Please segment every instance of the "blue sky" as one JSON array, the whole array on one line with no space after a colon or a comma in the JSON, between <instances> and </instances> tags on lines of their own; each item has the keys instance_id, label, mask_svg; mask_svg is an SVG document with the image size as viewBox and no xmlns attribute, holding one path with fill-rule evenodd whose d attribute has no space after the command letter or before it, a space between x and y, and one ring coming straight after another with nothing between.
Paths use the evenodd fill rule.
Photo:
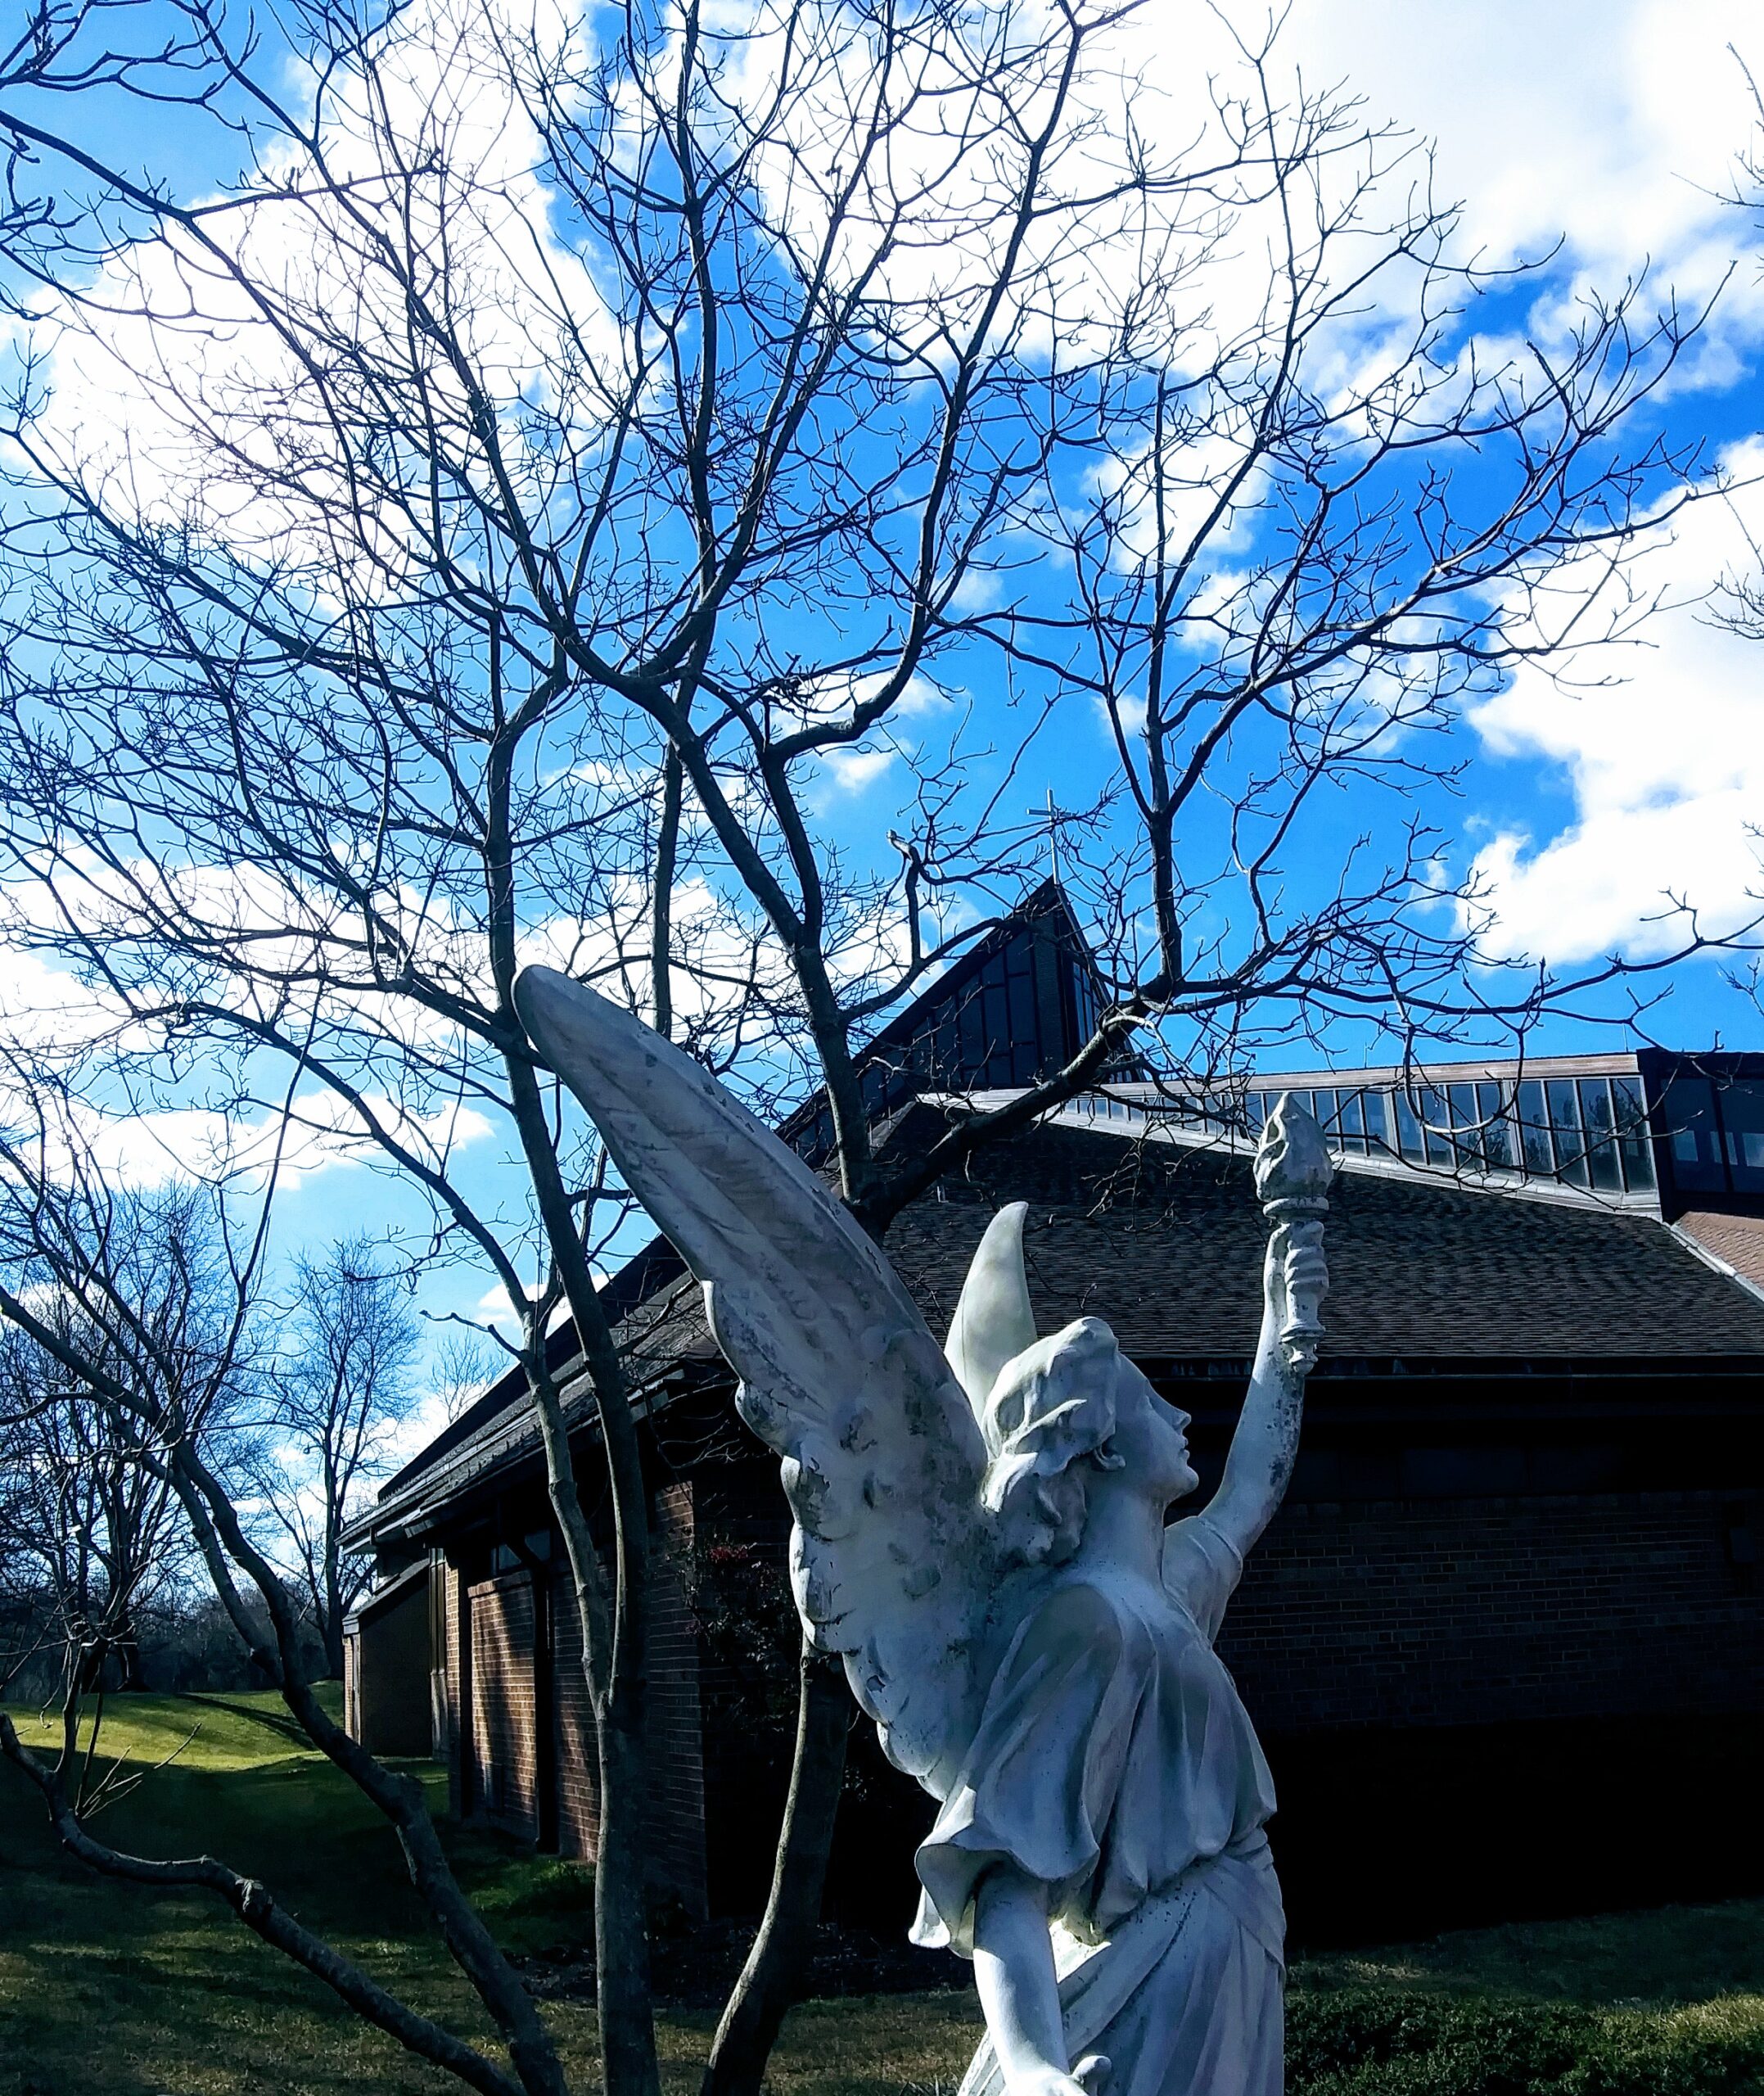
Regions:
<instances>
[{"instance_id":1,"label":"blue sky","mask_svg":"<svg viewBox=\"0 0 1764 2096\"><path fill-rule=\"evenodd\" d=\"M1455 753L1468 765L1461 797L1432 802L1453 866L1478 863L1490 882L1504 946L1572 969L1609 951L1647 959L1670 943L1664 899L1683 895L1722 931L1753 915L1760 879L1753 824L1764 801L1764 648L1722 630L1708 594L1722 576L1746 571L1764 539L1764 509L1749 482L1764 468L1758 355L1764 344L1764 237L1758 219L1723 201L1758 121L1745 64L1764 78L1764 33L1750 7L1662 0L1658 4L1403 6L1378 0L1322 0L1293 10L1281 53L1313 80L1341 81L1364 99L1368 118L1411 130L1434 145L1436 195L1464 206L1460 249L1496 266L1543 256L1547 264L1476 323L1482 333L1548 336L1578 296L1644 279L1645 302L1714 306L1680 372L1635 426L1701 448L1705 490L1724 464L1735 486L1651 535L1635 575L1636 590L1662 608L1626 644L1570 660L1564 689L1529 670L1468 714ZM1670 1042L1753 1046L1763 1039L1754 1007L1726 987L1723 961L1680 970L1653 1026ZM1171 81L1207 45L1193 10L1165 5L1140 17L1153 79ZM889 775L878 770L853 797L855 820L883 816ZM1048 776L1063 783L1084 769L1080 752L1058 741L1045 753ZM1535 1047L1583 1046L1585 1030L1567 1019L1544 1028ZM1047 781L1027 780L1026 805Z\"/></svg>"},{"instance_id":2,"label":"blue sky","mask_svg":"<svg viewBox=\"0 0 1764 2096\"><path fill-rule=\"evenodd\" d=\"M1745 483L1763 472L1764 233L1757 219L1720 201L1757 122L1741 60L1764 77L1764 34L1753 6L1692 0L1556 0L1546 9L1500 0L1429 9L1388 0L1313 0L1294 9L1281 51L1311 81L1341 81L1365 98L1367 113L1435 142L1437 195L1464 201L1463 249L1496 264L1554 251L1554 259L1497 316L1505 330L1548 333L1586 288L1612 293L1645 270L1650 294L1694 305L1720 293L1708 329L1653 414L1673 441L1702 445L1709 472L1726 459L1737 485L1662 528L1646 547L1638 578L1662 608L1637 644L1577 668L1578 689L1563 689L1527 671L1474 707L1456 732L1456 754L1468 765L1461 796L1432 802L1450 867L1478 865L1490 880L1504 944L1572 968L1613 950L1644 958L1659 948L1662 895L1682 892L1720 927L1750 915L1760 876L1749 824L1764 819L1764 646L1726 632L1709 617L1708 591L1764 545L1764 502ZM416 1217L413 1204L345 1154L313 1170L282 1199L282 1232L290 1244ZM1130 32L1126 55L1167 98L1174 124L1223 51L1216 22L1191 0L1153 0ZM898 820L903 766L882 747L829 770L817 798L821 821L852 852L887 858L887 831ZM224 173L220 142L185 117L118 101L106 116L115 138L192 196ZM1654 1032L1680 1044L1764 1046L1764 1023L1708 963L1681 972ZM1051 790L1069 806L1104 757L1096 722L1074 719L1048 734L1012 789L1026 815ZM432 1285L428 1308L475 1312L488 1279L456 1272ZM493 1201L504 1165L489 1141L462 1154L473 1187ZM1533 1048L1581 1046L1584 1033L1559 1021Z\"/></svg>"}]
</instances>

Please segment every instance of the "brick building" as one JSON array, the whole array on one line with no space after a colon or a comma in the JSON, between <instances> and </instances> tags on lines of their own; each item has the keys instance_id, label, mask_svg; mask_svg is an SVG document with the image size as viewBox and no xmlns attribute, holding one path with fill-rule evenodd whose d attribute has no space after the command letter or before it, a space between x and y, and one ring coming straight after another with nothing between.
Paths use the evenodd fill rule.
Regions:
<instances>
[{"instance_id":1,"label":"brick building","mask_svg":"<svg viewBox=\"0 0 1764 2096\"><path fill-rule=\"evenodd\" d=\"M902 1212L887 1246L938 1332L987 1218L1007 1200L1027 1200L1030 1285L1042 1330L1100 1313L1157 1385L1189 1412L1203 1497L1222 1460L1255 1340L1263 1227L1248 1178L1252 1132L1280 1089L1306 1093L1341 1154L1329 1229L1331 1335L1311 1385L1304 1445L1286 1504L1253 1560L1220 1643L1274 1760L1283 1803L1273 1831L1297 1932L1338 1938L1502 1913L1717 1892L1764 1881L1754 1764L1764 1701L1764 1621L1755 1582L1764 1416L1764 1058L1676 1059L1644 1053L1432 1070L1422 1086L1388 1071L1266 1077L1234 1096L1170 1097L1133 1068ZM608 1285L643 1405L659 1565L652 1658L655 1877L694 1913L758 1905L788 1762L793 1637L781 1573L786 1520L774 1461L741 1428L693 1285L659 1241ZM508 1378L389 1483L354 1535L392 1583L428 1565L434 1743L450 1764L456 1808L570 1856L593 1854L593 1742L529 1408ZM891 1144L916 1148L962 1098L997 1096L1067 1057L1088 1027L1094 987L1058 897L1049 889L877 1041L870 1084ZM904 1917L918 1794L863 1750L843 1812L833 1896L871 1919ZM816 1122L806 1110L786 1131L812 1155ZM569 1333L553 1342L568 1388Z\"/></svg>"}]
</instances>

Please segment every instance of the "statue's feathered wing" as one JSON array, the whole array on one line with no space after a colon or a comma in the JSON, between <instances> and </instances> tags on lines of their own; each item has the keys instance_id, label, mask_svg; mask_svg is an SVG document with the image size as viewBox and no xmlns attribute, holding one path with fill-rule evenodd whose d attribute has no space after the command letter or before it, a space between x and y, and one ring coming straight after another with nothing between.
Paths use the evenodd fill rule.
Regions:
<instances>
[{"instance_id":1,"label":"statue's feathered wing","mask_svg":"<svg viewBox=\"0 0 1764 2096\"><path fill-rule=\"evenodd\" d=\"M985 1448L969 1399L889 1261L799 1158L751 1117L702 1068L625 1011L551 969L530 968L517 982L516 1002L532 1041L593 1118L621 1176L702 1284L713 1335L742 1380L737 1399L742 1417L779 1456L793 1516L792 1580L804 1625L819 1648L842 1656L855 1695L877 1723L890 1758L941 1796L959 1762L974 1725L974 1656L993 1584L993 1539L977 1501Z\"/></svg>"}]
</instances>

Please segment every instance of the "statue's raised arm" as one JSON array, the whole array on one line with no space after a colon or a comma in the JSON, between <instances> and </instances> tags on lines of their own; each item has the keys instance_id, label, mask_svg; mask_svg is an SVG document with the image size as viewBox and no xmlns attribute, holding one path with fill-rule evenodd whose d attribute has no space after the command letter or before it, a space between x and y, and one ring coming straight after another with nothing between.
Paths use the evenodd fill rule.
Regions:
<instances>
[{"instance_id":1,"label":"statue's raised arm","mask_svg":"<svg viewBox=\"0 0 1764 2096\"><path fill-rule=\"evenodd\" d=\"M1240 1556L1247 1552L1279 1508L1297 1456L1306 1377L1315 1362L1322 1328L1319 1314L1329 1279L1323 1248L1323 1221L1334 1169L1320 1129L1310 1112L1283 1094L1265 1123L1253 1169L1256 1191L1271 1227L1263 1267L1263 1315L1252 1376L1220 1488L1205 1512L1207 1520Z\"/></svg>"}]
</instances>

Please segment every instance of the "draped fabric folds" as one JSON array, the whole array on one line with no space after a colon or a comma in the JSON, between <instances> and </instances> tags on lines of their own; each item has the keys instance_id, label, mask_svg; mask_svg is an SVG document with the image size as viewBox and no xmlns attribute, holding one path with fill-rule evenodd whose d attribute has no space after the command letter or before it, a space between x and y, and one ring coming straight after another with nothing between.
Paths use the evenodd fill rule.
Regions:
<instances>
[{"instance_id":1,"label":"draped fabric folds","mask_svg":"<svg viewBox=\"0 0 1764 2096\"><path fill-rule=\"evenodd\" d=\"M1071 1568L1056 1574L1011 1639L997 1669L971 1752L916 1860L924 1893L913 1937L972 1955L974 1888L988 1868L1007 1861L1048 1885L1070 2057L1101 2051L1116 2063L1109 2096L1277 2096L1280 2088L1284 1919L1263 1824L1275 1808L1271 1779L1246 1712L1211 1642L1242 1565L1227 1539L1202 1515L1171 1529L1161 1588L1112 1570ZM990 2043L982 2045L963 2083L963 2096L993 2096L1001 2085Z\"/></svg>"}]
</instances>

